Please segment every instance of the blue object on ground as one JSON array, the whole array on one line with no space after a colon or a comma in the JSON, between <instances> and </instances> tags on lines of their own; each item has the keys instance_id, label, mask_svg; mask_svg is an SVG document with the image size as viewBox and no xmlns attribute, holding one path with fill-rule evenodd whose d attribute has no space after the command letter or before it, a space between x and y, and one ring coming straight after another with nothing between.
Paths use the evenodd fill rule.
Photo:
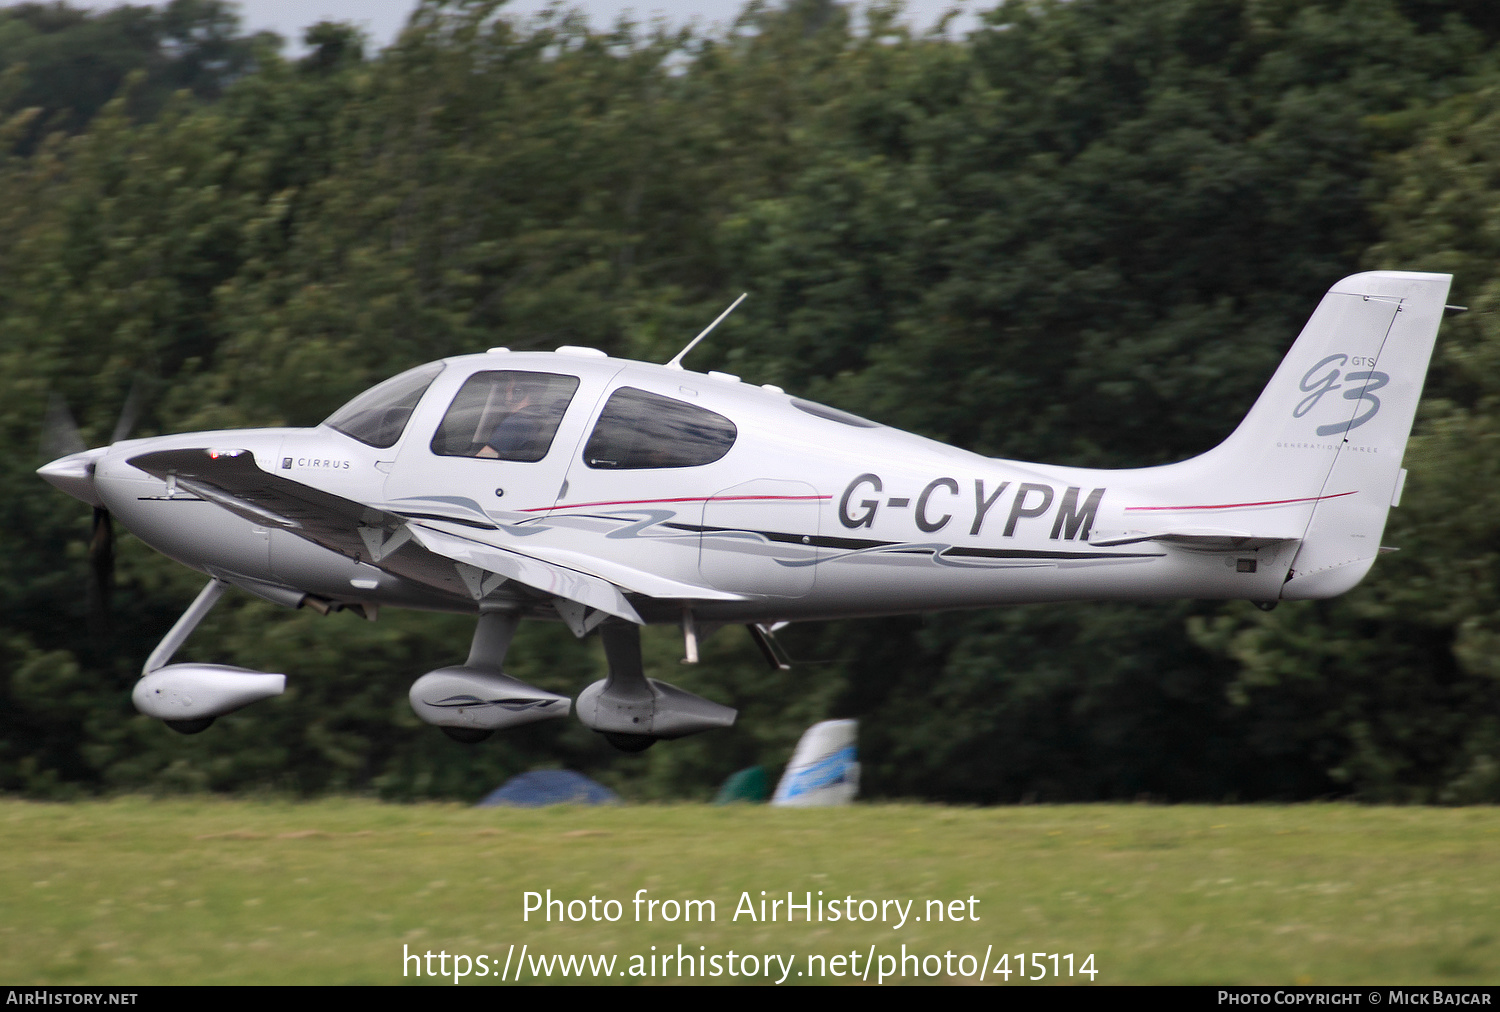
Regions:
<instances>
[{"instance_id":1,"label":"blue object on ground","mask_svg":"<svg viewBox=\"0 0 1500 1012\"><path fill-rule=\"evenodd\" d=\"M514 806L521 807L537 807L556 804L571 804L590 805L619 803L620 799L616 793L581 774L571 770L536 770L517 775L477 803L476 807Z\"/></svg>"}]
</instances>

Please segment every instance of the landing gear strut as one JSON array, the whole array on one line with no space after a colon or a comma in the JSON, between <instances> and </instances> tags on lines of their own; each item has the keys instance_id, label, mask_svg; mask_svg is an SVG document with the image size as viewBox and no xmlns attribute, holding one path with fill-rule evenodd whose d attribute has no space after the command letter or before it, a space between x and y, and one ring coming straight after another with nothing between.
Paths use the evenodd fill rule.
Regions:
<instances>
[{"instance_id":1,"label":"landing gear strut","mask_svg":"<svg viewBox=\"0 0 1500 1012\"><path fill-rule=\"evenodd\" d=\"M132 691L132 700L137 710L146 715L161 719L173 730L188 735L200 733L212 725L217 717L230 713L258 700L280 694L285 688L285 676L226 665L193 662L168 664L173 655L214 606L230 584L215 578L208 583L147 659L141 677Z\"/></svg>"},{"instance_id":2,"label":"landing gear strut","mask_svg":"<svg viewBox=\"0 0 1500 1012\"><path fill-rule=\"evenodd\" d=\"M639 626L623 622L607 622L599 628L609 668L609 678L591 684L578 696L577 711L580 721L601 734L616 748L628 752L641 752L658 740L677 738L733 724L738 711L644 675L641 654Z\"/></svg>"}]
</instances>

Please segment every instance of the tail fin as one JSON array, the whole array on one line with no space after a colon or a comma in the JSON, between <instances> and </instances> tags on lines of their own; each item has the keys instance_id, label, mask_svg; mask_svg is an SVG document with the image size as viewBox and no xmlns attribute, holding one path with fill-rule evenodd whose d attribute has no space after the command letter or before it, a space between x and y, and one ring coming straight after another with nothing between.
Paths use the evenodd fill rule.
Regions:
<instances>
[{"instance_id":1,"label":"tail fin","mask_svg":"<svg viewBox=\"0 0 1500 1012\"><path fill-rule=\"evenodd\" d=\"M1285 599L1328 598L1346 591L1361 581L1376 557L1386 518L1404 476L1401 466L1452 277L1445 274L1380 271L1349 277L1332 286L1243 422L1220 446L1195 459L1160 469L1170 481L1171 496L1193 505L1146 508L1179 510L1174 519L1235 517L1234 525L1263 536L1302 541L1280 596Z\"/></svg>"}]
</instances>

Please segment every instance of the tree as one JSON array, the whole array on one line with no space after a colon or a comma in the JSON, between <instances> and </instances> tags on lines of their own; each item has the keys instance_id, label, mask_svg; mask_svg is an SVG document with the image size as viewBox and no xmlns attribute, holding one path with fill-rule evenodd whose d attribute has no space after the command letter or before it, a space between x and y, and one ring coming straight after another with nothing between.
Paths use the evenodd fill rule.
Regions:
<instances>
[{"instance_id":1,"label":"tree","mask_svg":"<svg viewBox=\"0 0 1500 1012\"><path fill-rule=\"evenodd\" d=\"M271 50L279 46L279 39L268 33L250 37L239 35L239 20L232 6L223 0L174 0L162 8L124 4L98 13L59 2L15 4L0 10L0 118L31 110L31 125L13 140L22 152L31 152L47 131L79 132L134 74L140 77L128 96L130 115L140 120L158 114L173 93L184 89L203 101L217 98L228 84L254 69L257 49Z\"/></svg>"},{"instance_id":2,"label":"tree","mask_svg":"<svg viewBox=\"0 0 1500 1012\"><path fill-rule=\"evenodd\" d=\"M419 361L486 348L581 344L664 362L741 290L754 295L692 358L988 454L1098 466L1148 465L1209 448L1237 422L1329 283L1351 271L1381 234L1376 199L1390 187L1389 221L1425 220L1434 232L1391 230L1379 258L1444 244L1474 277L1489 277L1487 99L1463 99L1488 52L1483 18L1394 0L1040 0L1002 5L969 41L911 37L881 8L861 30L833 4L752 9L723 37L590 30L565 15L517 26L495 2L429 0L394 47L368 59L348 28L319 26L314 53L293 64L266 54L211 105L181 96L144 122L121 95L73 138L56 135L0 165L1 424L13 446L34 444L49 392L65 394L92 440L102 441L139 376L155 389L141 432L315 422L364 387ZM1460 478L1488 467L1462 447L1488 439L1489 339L1475 330L1438 379L1458 413L1443 419L1452 486L1413 484L1413 515L1449 519L1406 532L1473 576L1463 600L1414 614L1400 596L1426 579L1401 556L1345 605L1286 605L1269 616L1211 603L1056 606L789 630L794 656L835 662L767 675L732 630L708 643L723 669L688 673L689 686L747 711L737 731L618 761L579 728L533 728L487 751L465 752L415 726L400 697L411 676L463 653L467 622L419 615L383 617L378 625L279 614L258 601L219 612L188 649L298 675L298 692L227 718L212 738L181 742L127 708L135 666L192 595L196 578L128 541L121 549L121 611L113 643L80 643L83 513L68 513L17 458L0 467L8 521L0 530L7 705L0 708L0 784L41 792L171 782L230 790L261 783L415 796L472 794L536 757L587 767L647 795L701 792L736 766L781 757L806 723L820 716L860 716L871 789L969 801L1135 797L1444 796L1477 788L1492 757L1481 720L1454 716L1490 704L1478 660L1489 640L1485 554L1471 567L1456 546L1489 537L1482 505L1462 506ZM516 649L516 674L570 693L593 677L599 660L556 629L533 628ZM648 656L683 679L666 633L648 640ZM1419 110L1454 109L1446 133L1422 134Z\"/></svg>"}]
</instances>

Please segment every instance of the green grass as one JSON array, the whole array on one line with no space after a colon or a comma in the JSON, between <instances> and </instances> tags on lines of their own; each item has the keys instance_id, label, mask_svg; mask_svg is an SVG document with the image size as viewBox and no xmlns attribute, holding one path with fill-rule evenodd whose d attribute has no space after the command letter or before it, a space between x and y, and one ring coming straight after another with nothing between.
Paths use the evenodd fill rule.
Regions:
<instances>
[{"instance_id":1,"label":"green grass","mask_svg":"<svg viewBox=\"0 0 1500 1012\"><path fill-rule=\"evenodd\" d=\"M74 804L0 803L0 981L21 984L284 983L401 983L403 949L504 957L512 944L533 954L615 954L623 971L633 954L665 951L798 954L862 954L917 954L1027 952L1094 954L1098 983L1493 984L1500 981L1500 808L1384 808L1331 805L1229 807L1105 805L976 809L887 805L816 811L682 805L516 810L332 800L317 803L125 799ZM914 901L918 917L926 901L977 898L978 922L832 923L731 921L741 891L760 892ZM522 892L551 889L556 898L622 900L625 917L617 923L522 922ZM629 900L642 887L651 899L714 899L714 923L635 923Z\"/></svg>"}]
</instances>

